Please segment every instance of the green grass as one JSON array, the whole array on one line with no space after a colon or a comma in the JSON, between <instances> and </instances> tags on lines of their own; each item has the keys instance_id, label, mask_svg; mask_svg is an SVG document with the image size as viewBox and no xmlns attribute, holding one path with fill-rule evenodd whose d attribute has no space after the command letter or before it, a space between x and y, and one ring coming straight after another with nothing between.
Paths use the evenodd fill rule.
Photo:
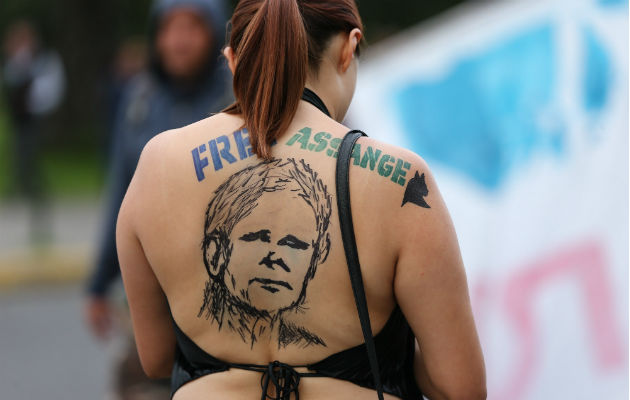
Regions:
<instances>
[{"instance_id":1,"label":"green grass","mask_svg":"<svg viewBox=\"0 0 630 400\"><path fill-rule=\"evenodd\" d=\"M97 157L93 152L87 153L63 149L51 151L43 155L42 164L45 184L48 189L50 194L54 197L64 197L77 196L81 197L98 195L104 180L104 172L102 166Z\"/></svg>"},{"instance_id":2,"label":"green grass","mask_svg":"<svg viewBox=\"0 0 630 400\"><path fill-rule=\"evenodd\" d=\"M48 194L53 198L64 197L90 197L98 195L104 181L104 173L101 158L91 149L50 148L42 150L41 168L45 187ZM14 158L12 152L13 141L11 132L4 106L0 100L0 199L10 197L16 194L15 183Z\"/></svg>"},{"instance_id":3,"label":"green grass","mask_svg":"<svg viewBox=\"0 0 630 400\"><path fill-rule=\"evenodd\" d=\"M11 174L10 167L11 161L9 149L10 146L9 141L9 132L8 123L6 115L3 111L5 110L5 104L0 100L0 197L4 197L9 190L10 174ZM2 95L1 91L0 95Z\"/></svg>"}]
</instances>

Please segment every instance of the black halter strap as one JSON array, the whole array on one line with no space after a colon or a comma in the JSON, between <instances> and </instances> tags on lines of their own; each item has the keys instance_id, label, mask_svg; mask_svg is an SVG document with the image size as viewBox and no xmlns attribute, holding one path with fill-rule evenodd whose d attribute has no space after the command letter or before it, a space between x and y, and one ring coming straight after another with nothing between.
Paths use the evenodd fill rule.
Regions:
<instances>
[{"instance_id":1,"label":"black halter strap","mask_svg":"<svg viewBox=\"0 0 630 400\"><path fill-rule=\"evenodd\" d=\"M329 117L331 116L327 108L319 96L311 90L305 87L302 95L301 99L313 105Z\"/></svg>"},{"instance_id":2,"label":"black halter strap","mask_svg":"<svg viewBox=\"0 0 630 400\"><path fill-rule=\"evenodd\" d=\"M338 210L344 247L354 296L367 350L370 366L379 400L383 400L383 391L378 362L368 310L354 233L350 204L349 183L349 162L353 147L360 136L367 136L363 131L353 130L347 133L339 147L336 169L336 182ZM304 88L301 98L313 105L330 117L328 110L319 96L308 88ZM300 382L298 378L296 385Z\"/></svg>"},{"instance_id":3,"label":"black halter strap","mask_svg":"<svg viewBox=\"0 0 630 400\"><path fill-rule=\"evenodd\" d=\"M366 347L371 370L379 400L383 400L383 389L380 377L380 371L368 310L365 292L354 232L350 200L349 177L349 168L350 158L356 141L362 136L367 136L364 132L357 130L352 130L345 135L339 147L336 169L336 181L337 201L341 233L353 292Z\"/></svg>"}]
</instances>

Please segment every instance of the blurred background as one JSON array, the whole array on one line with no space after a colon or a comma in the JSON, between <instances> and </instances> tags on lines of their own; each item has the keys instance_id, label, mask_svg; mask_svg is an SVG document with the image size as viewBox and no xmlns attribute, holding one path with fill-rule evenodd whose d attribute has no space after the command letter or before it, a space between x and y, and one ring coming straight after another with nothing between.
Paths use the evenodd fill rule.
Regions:
<instances>
[{"instance_id":1,"label":"blurred background","mask_svg":"<svg viewBox=\"0 0 630 400\"><path fill-rule=\"evenodd\" d=\"M486 359L489 399L625 399L628 395L628 2L619 0L467 1L359 0L368 45L362 54L357 90L347 120L373 137L412 149L425 158L433 170L456 226L468 275L472 301ZM212 56L196 61L191 55L190 68L168 60L169 47L179 32L201 27L209 39L198 43L210 55L222 44L225 20L237 1L191 1L195 15L174 17L172 0L152 7L153 1L4 0L0 1L0 305L0 386L2 399L135 399L163 397L127 377L137 374L130 356L123 297L112 268L108 238L117 192L132 171L117 170L111 165L133 165L141 140L129 140L198 120L195 108L218 111L229 99L221 69ZM156 121L162 103L176 114Z\"/></svg>"}]
</instances>

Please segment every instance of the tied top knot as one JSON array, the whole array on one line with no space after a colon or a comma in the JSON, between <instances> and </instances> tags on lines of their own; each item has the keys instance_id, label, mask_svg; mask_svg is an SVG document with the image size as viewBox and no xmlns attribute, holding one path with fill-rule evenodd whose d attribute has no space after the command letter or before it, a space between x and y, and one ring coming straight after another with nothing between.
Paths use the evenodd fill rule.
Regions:
<instances>
[{"instance_id":1,"label":"tied top knot","mask_svg":"<svg viewBox=\"0 0 630 400\"><path fill-rule=\"evenodd\" d=\"M261 376L261 381L262 395L261 400L265 400L269 399L274 400L290 400L291 393L295 393L295 399L299 400L299 393L298 388L301 375L291 366L277 361L273 361L268 364L266 369ZM268 393L270 381L273 385L275 394L273 396Z\"/></svg>"}]
</instances>

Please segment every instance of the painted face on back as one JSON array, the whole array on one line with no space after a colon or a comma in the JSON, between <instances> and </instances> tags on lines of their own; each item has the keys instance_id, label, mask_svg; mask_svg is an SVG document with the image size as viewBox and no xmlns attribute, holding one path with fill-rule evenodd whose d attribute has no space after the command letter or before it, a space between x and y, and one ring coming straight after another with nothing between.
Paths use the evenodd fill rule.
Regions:
<instances>
[{"instance_id":1,"label":"painted face on back","mask_svg":"<svg viewBox=\"0 0 630 400\"><path fill-rule=\"evenodd\" d=\"M272 312L292 306L298 300L313 254L313 243L316 236L316 226L312 208L291 189L265 194L258 200L258 205L249 216L235 226L230 239L233 245L229 266L224 277L226 286L233 295L250 304L257 309Z\"/></svg>"}]
</instances>

